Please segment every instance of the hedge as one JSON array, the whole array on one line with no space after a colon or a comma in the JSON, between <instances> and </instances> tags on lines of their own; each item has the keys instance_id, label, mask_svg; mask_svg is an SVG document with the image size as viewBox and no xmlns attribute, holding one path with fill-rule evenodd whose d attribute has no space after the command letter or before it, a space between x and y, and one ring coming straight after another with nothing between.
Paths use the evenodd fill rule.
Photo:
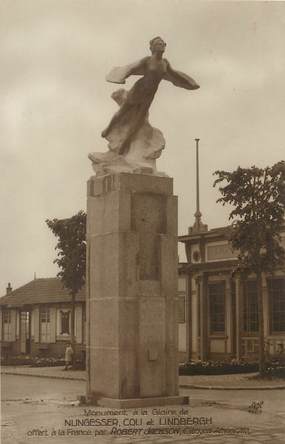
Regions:
<instances>
[{"instance_id":1,"label":"hedge","mask_svg":"<svg viewBox=\"0 0 285 444\"><path fill-rule=\"evenodd\" d=\"M179 365L179 375L219 375L228 374L249 373L258 371L258 363L246 362L233 362L235 363L220 361L208 361L204 362L200 361L190 361Z\"/></svg>"}]
</instances>

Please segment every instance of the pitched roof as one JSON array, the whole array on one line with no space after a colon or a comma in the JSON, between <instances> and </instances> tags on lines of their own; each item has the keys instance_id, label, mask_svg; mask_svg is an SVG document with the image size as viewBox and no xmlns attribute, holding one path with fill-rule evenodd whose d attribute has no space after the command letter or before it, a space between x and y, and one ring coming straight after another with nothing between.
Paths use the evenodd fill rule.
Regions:
<instances>
[{"instance_id":1,"label":"pitched roof","mask_svg":"<svg viewBox=\"0 0 285 444\"><path fill-rule=\"evenodd\" d=\"M59 278L40 278L40 279L36 279L14 290L7 295L0 298L0 305L7 305L18 306L34 304L69 302L71 301L71 297L67 290L63 286ZM76 296L76 301L85 301L85 288L84 286Z\"/></svg>"}]
</instances>

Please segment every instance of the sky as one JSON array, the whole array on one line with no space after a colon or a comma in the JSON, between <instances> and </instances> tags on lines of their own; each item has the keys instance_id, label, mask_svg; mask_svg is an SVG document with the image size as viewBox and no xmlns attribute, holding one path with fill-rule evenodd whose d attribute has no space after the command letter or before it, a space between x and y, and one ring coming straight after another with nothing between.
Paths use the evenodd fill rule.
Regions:
<instances>
[{"instance_id":1,"label":"sky","mask_svg":"<svg viewBox=\"0 0 285 444\"><path fill-rule=\"evenodd\" d=\"M194 221L195 205L195 138L200 138L200 197L203 220L211 228L228 224L229 209L217 204L218 190L213 188L213 172L218 169L233 170L239 166L267 166L284 159L285 2L157 0L0 0L0 175L1 179L0 196L1 207L0 220L0 294L4 295L8 281L14 289L37 277L54 277L58 271L54 263L56 240L45 224L47 218L66 218L86 208L86 182L93 172L87 153L107 150L106 141L99 136L117 108L110 96L117 86L106 82L105 77L113 67L129 64L149 54L149 40L159 34L167 43L165 56L173 67L193 77L200 85L200 90L188 91L162 81L150 110L150 123L162 131L166 140L166 148L157 163L158 169L174 178L174 191L179 200L179 234L185 234ZM126 85L128 90L136 79L129 78ZM183 249L179 248L180 259L184 260Z\"/></svg>"}]
</instances>

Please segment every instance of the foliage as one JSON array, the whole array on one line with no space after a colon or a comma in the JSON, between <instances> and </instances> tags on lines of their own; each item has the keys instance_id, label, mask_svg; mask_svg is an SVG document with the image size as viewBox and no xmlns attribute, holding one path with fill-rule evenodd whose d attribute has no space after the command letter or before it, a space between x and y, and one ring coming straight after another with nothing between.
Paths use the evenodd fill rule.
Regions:
<instances>
[{"instance_id":1,"label":"foliage","mask_svg":"<svg viewBox=\"0 0 285 444\"><path fill-rule=\"evenodd\" d=\"M255 272L257 281L259 333L259 369L261 376L265 371L264 334L263 301L262 294L262 272L273 272L276 267L284 263L285 259L285 252L280 243L280 233L284 223L285 201L285 162L281 161L271 167L259 168L253 166L249 168L237 168L235 172L217 171L213 174L219 176L214 183L215 187L218 183L222 197L217 200L224 205L230 204L233 208L228 219L233 220L230 238L232 246L238 253L239 264L238 269L245 272Z\"/></svg>"},{"instance_id":2,"label":"foliage","mask_svg":"<svg viewBox=\"0 0 285 444\"><path fill-rule=\"evenodd\" d=\"M81 289L85 282L86 262L86 212L80 211L75 215L67 219L60 219L46 220L47 225L58 239L58 242L55 248L58 252L58 257L53 261L59 266L60 270L57 276L62 280L64 286L70 293L74 295Z\"/></svg>"},{"instance_id":3,"label":"foliage","mask_svg":"<svg viewBox=\"0 0 285 444\"><path fill-rule=\"evenodd\" d=\"M218 187L223 196L217 200L224 205L229 204L234 207L230 214L229 218L233 220L231 238L232 247L239 252L239 260L241 269L249 269L257 273L261 271L272 271L284 260L285 256L284 250L280 244L280 232L284 220L285 198L285 162L283 161L269 167L263 168L252 167L247 169L239 167L235 172L217 171L213 174L219 176L214 183L214 186L226 181L226 185Z\"/></svg>"},{"instance_id":4,"label":"foliage","mask_svg":"<svg viewBox=\"0 0 285 444\"><path fill-rule=\"evenodd\" d=\"M63 366L65 365L65 361L63 357L57 357L59 358L53 357L37 357L33 358L31 363L31 367L52 367ZM72 367L73 369L84 370L85 365L85 361L83 358L83 354L81 359L76 359Z\"/></svg>"},{"instance_id":5,"label":"foliage","mask_svg":"<svg viewBox=\"0 0 285 444\"><path fill-rule=\"evenodd\" d=\"M52 367L63 366L65 365L65 361L63 356L29 356L18 355L14 356L4 356L6 357L1 356L1 366L18 366L41 367ZM85 368L85 355L86 354L82 353L79 359L76 359L73 366L73 369L84 370Z\"/></svg>"},{"instance_id":6,"label":"foliage","mask_svg":"<svg viewBox=\"0 0 285 444\"><path fill-rule=\"evenodd\" d=\"M268 365L266 368L263 376L267 379L285 379L285 366L281 364L281 365L276 364L274 365Z\"/></svg>"},{"instance_id":7,"label":"foliage","mask_svg":"<svg viewBox=\"0 0 285 444\"><path fill-rule=\"evenodd\" d=\"M59 266L60 270L57 275L61 280L64 286L69 292L71 296L71 343L74 344L75 340L74 331L75 333L75 296L85 283L86 265L86 213L80 210L77 214L67 219L60 219L46 220L47 225L58 239L58 242L55 248L58 252L58 257L53 261Z\"/></svg>"},{"instance_id":8,"label":"foliage","mask_svg":"<svg viewBox=\"0 0 285 444\"><path fill-rule=\"evenodd\" d=\"M256 372L258 369L258 364L253 362L237 361L233 360L230 362L225 360L223 361L190 361L180 365L179 368L179 375L215 375L232 374L245 373Z\"/></svg>"},{"instance_id":9,"label":"foliage","mask_svg":"<svg viewBox=\"0 0 285 444\"><path fill-rule=\"evenodd\" d=\"M32 359L31 356L27 355L22 355L24 354L18 355L13 355L2 353L1 356L1 366L18 366L23 365L27 366L31 364L32 363Z\"/></svg>"},{"instance_id":10,"label":"foliage","mask_svg":"<svg viewBox=\"0 0 285 444\"><path fill-rule=\"evenodd\" d=\"M63 357L57 357L59 358L53 357L41 357L37 356L37 357L32 358L31 367L49 367L64 366L65 364Z\"/></svg>"},{"instance_id":11,"label":"foliage","mask_svg":"<svg viewBox=\"0 0 285 444\"><path fill-rule=\"evenodd\" d=\"M230 374L253 373L257 372L259 367L258 362L247 362L249 361L231 359L231 361L227 360L209 361L189 361L179 365L179 374L191 376L198 375L221 375ZM284 360L278 360L274 359L265 363L265 369L262 378L268 379L285 378L285 369Z\"/></svg>"}]
</instances>

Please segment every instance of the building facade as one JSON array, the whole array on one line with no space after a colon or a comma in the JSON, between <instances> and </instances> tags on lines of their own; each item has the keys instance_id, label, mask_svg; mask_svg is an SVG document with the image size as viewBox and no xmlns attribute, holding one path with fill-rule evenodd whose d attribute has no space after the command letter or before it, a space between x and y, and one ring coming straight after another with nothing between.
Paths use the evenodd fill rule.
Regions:
<instances>
[{"instance_id":1,"label":"building facade","mask_svg":"<svg viewBox=\"0 0 285 444\"><path fill-rule=\"evenodd\" d=\"M232 251L229 241L229 228L225 227L208 230L207 226L202 225L190 229L187 235L178 238L185 246L187 262L179 264L177 307L179 354L180 362L190 360L214 360L234 359L256 360L258 355L258 313L256 280L253 274L246 278L235 272L237 264L237 254ZM6 295L0 299L0 343L2 356L21 355L63 357L67 342L71 341L71 297L57 278L47 278L34 280L14 291L8 286ZM274 271L274 275L263 275L263 286L262 290L264 314L264 331L267 357L275 357L285 354L285 268ZM84 356L86 328L85 301L85 287L76 296L75 321L75 352L78 357ZM285 228L281 238L285 248Z\"/></svg>"},{"instance_id":2,"label":"building facade","mask_svg":"<svg viewBox=\"0 0 285 444\"><path fill-rule=\"evenodd\" d=\"M48 278L44 279L36 279L21 287L13 291L9 283L6 295L0 299L0 335L1 353L3 357L14 355L46 356L63 357L66 345L71 339L71 297L63 287L59 279L55 278ZM80 358L85 349L85 292L84 289L76 295L75 316L75 355Z\"/></svg>"},{"instance_id":3,"label":"building facade","mask_svg":"<svg viewBox=\"0 0 285 444\"><path fill-rule=\"evenodd\" d=\"M181 359L188 360L213 360L236 359L257 360L259 343L257 291L256 279L254 273L246 278L241 274L237 273L237 253L232 251L229 239L229 227L224 227L210 230L198 220L194 227L189 229L188 235L178 237L185 247L187 262L179 265L180 285L181 290L183 285L185 297L185 321L183 335L180 325L180 349ZM270 275L262 274L262 290L266 357L276 357L285 352L285 268L280 268ZM281 234L282 243L285 248L285 230Z\"/></svg>"},{"instance_id":4,"label":"building facade","mask_svg":"<svg viewBox=\"0 0 285 444\"><path fill-rule=\"evenodd\" d=\"M6 294L0 299L0 344L2 357L8 356L23 355L45 357L63 357L67 343L71 341L71 297L63 287L59 279L55 278L43 278L34 280L23 286L13 291L9 283ZM76 296L75 321L75 352L77 357L84 356L86 340L85 287ZM180 358L184 360L186 341L186 312L185 308L186 294L186 281L185 276L180 276L178 286L178 306L179 342Z\"/></svg>"}]
</instances>

